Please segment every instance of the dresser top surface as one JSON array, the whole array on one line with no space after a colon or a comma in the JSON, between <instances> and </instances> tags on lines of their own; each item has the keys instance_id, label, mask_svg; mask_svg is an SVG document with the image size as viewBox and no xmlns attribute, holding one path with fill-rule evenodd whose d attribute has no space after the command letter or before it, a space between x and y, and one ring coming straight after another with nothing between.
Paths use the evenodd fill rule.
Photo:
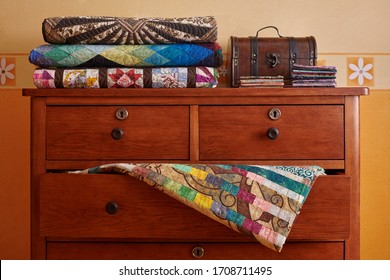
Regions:
<instances>
[{"instance_id":1,"label":"dresser top surface","mask_svg":"<svg viewBox=\"0 0 390 280\"><path fill-rule=\"evenodd\" d=\"M51 89L39 89L33 88L23 89L23 96L52 97L76 97L74 96L83 97L164 97L178 97L182 96L189 97L238 97L236 96L245 97L291 97L298 96L302 97L317 96L360 96L369 95L369 89L365 87L347 87L325 88L240 88L219 87L215 88L176 88L170 89L164 88L154 89L146 88L138 89L134 88L128 89L123 88L81 89L67 89L63 88Z\"/></svg>"}]
</instances>

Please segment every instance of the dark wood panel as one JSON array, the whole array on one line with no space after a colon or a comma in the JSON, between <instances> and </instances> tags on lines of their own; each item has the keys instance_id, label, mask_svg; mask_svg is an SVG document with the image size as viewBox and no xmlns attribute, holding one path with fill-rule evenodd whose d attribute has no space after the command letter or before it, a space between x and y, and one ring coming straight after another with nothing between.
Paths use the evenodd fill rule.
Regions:
<instances>
[{"instance_id":1,"label":"dark wood panel","mask_svg":"<svg viewBox=\"0 0 390 280\"><path fill-rule=\"evenodd\" d=\"M200 160L229 160L290 159L344 159L344 125L343 106L334 106L200 106L199 110L200 144ZM267 115L272 108L279 108L282 116L277 120L273 120ZM279 131L279 135L275 140L268 139L267 132L268 128L275 128Z\"/></svg>"},{"instance_id":2,"label":"dark wood panel","mask_svg":"<svg viewBox=\"0 0 390 280\"><path fill-rule=\"evenodd\" d=\"M45 174L40 181L40 232L42 236L57 237L107 237L130 238L149 240L180 240L221 241L247 240L248 238L209 218L148 185L142 182L125 175L88 175L66 174ZM313 240L332 240L343 239L349 236L349 203L350 181L348 177L336 175L332 176L321 176L317 180L295 223L288 239ZM119 206L118 212L112 215L108 214L105 209L106 204L112 201L116 202Z\"/></svg>"},{"instance_id":3,"label":"dark wood panel","mask_svg":"<svg viewBox=\"0 0 390 280\"><path fill-rule=\"evenodd\" d=\"M78 159L93 160L106 159L117 160L125 158L130 159L189 159L189 106L183 106L57 106L47 106L47 159L61 159L74 160ZM129 117L124 120L118 120L115 116L116 110L123 107L128 110ZM114 128L120 128L124 134L121 139L115 140L111 134Z\"/></svg>"},{"instance_id":4,"label":"dark wood panel","mask_svg":"<svg viewBox=\"0 0 390 280\"><path fill-rule=\"evenodd\" d=\"M360 134L359 119L359 97L355 96L356 97L351 97L346 100L346 112L345 110L346 118L346 130L345 134L346 148L346 166L345 171L351 178L351 185L356 187L351 189L350 199L351 211L351 217L350 221L351 225L350 232L351 232L350 237L346 242L346 258L351 259L360 259L360 181L360 145L359 132Z\"/></svg>"},{"instance_id":5,"label":"dark wood panel","mask_svg":"<svg viewBox=\"0 0 390 280\"><path fill-rule=\"evenodd\" d=\"M344 242L318 242L296 243L286 243L281 252L277 252L256 243L159 243L80 243L54 242L48 242L48 259L58 260L63 259L74 260L78 259L93 260L100 259L109 260L128 259L126 260L136 259L140 260L151 259L159 260L168 259L174 260L179 259L195 259L192 254L192 250L196 247L201 247L204 251L204 255L200 259L204 260L217 259L222 260L257 259L280 260L284 259L291 260L317 260L344 259Z\"/></svg>"},{"instance_id":6,"label":"dark wood panel","mask_svg":"<svg viewBox=\"0 0 390 280\"><path fill-rule=\"evenodd\" d=\"M347 88L343 87L331 88L293 88L289 87L283 88L240 88L219 87L215 88L189 88L185 89L181 88L165 89L167 88L155 89L123 89L114 88L90 89L23 89L23 96L38 96L59 97L63 96L68 97L99 96L136 98L149 97L159 98L172 97L186 97L191 96L204 98L216 93L219 95L230 97L240 96L251 97L259 96L260 97L275 96L279 97L284 96L291 96L295 97L300 96L309 97L322 96L320 97L333 96L337 96L368 95L369 89L364 87L351 87Z\"/></svg>"},{"instance_id":7,"label":"dark wood panel","mask_svg":"<svg viewBox=\"0 0 390 280\"><path fill-rule=\"evenodd\" d=\"M39 176L45 172L45 146L46 128L45 124L46 110L45 98L34 98L31 103L31 131L33 132L31 136L31 178L30 195L31 211L30 215L31 219L31 259L46 259L46 240L41 236L39 227L40 223L39 202Z\"/></svg>"}]
</instances>

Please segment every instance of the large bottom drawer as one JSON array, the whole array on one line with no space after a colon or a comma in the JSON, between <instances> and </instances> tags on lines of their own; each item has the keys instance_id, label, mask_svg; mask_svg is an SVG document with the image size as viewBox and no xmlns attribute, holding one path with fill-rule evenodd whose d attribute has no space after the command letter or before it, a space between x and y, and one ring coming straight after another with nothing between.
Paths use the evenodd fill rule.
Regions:
<instances>
[{"instance_id":1,"label":"large bottom drawer","mask_svg":"<svg viewBox=\"0 0 390 280\"><path fill-rule=\"evenodd\" d=\"M247 237L238 233L179 202L160 191L140 181L125 175L91 175L69 174L46 174L40 177L40 235L47 237L124 238L133 239L137 241L164 241L215 242L248 241ZM349 237L350 202L350 178L346 176L329 175L318 178L293 227L288 240L343 240Z\"/></svg>"},{"instance_id":2,"label":"large bottom drawer","mask_svg":"<svg viewBox=\"0 0 390 280\"><path fill-rule=\"evenodd\" d=\"M301 242L287 243L280 253L271 250L255 243L153 243L99 243L95 242L87 243L59 242L49 242L47 248L47 259L86 259L90 260L101 259L137 259L141 260L150 259L202 259L206 260L211 259L225 260L254 259L307 259L311 260L344 259L344 242Z\"/></svg>"}]
</instances>

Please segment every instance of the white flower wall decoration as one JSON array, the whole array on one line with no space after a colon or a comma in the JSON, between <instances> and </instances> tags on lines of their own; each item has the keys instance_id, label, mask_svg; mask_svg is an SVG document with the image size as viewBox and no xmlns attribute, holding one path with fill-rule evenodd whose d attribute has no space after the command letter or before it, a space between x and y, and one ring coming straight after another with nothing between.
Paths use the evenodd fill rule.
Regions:
<instances>
[{"instance_id":1,"label":"white flower wall decoration","mask_svg":"<svg viewBox=\"0 0 390 280\"><path fill-rule=\"evenodd\" d=\"M10 85L12 86L16 84L14 82L15 78L15 59L13 58L9 58L1 57L0 62L0 86L6 86Z\"/></svg>"},{"instance_id":2,"label":"white flower wall decoration","mask_svg":"<svg viewBox=\"0 0 390 280\"><path fill-rule=\"evenodd\" d=\"M357 58L348 58L348 85L351 86L373 86L374 79L373 70L374 66L372 57L368 58L359 57Z\"/></svg>"}]
</instances>

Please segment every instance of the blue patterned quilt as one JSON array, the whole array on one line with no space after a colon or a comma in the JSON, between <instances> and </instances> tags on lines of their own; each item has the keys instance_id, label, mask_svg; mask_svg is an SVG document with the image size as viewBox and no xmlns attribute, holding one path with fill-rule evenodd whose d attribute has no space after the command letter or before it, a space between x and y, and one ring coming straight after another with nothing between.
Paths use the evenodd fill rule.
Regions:
<instances>
[{"instance_id":1,"label":"blue patterned quilt","mask_svg":"<svg viewBox=\"0 0 390 280\"><path fill-rule=\"evenodd\" d=\"M44 68L56 67L60 68L73 67L178 67L195 66L218 67L223 64L223 60L222 49L218 43L214 42L213 43L150 45L50 45L48 44L39 46L31 51L29 58L30 62L35 65Z\"/></svg>"}]
</instances>

